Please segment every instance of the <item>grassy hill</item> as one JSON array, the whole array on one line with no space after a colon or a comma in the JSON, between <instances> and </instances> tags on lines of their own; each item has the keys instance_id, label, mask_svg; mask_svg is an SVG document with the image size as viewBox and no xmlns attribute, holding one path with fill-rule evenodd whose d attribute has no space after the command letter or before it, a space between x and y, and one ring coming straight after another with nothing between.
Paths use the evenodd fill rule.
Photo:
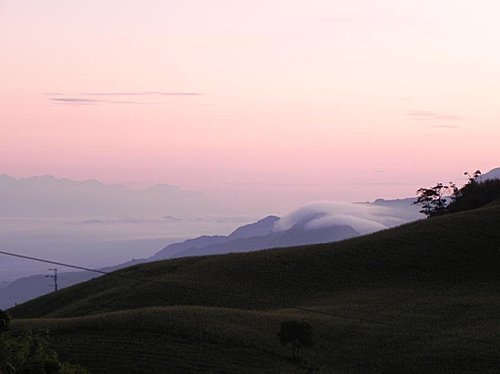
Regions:
<instances>
[{"instance_id":1,"label":"grassy hill","mask_svg":"<svg viewBox=\"0 0 500 374\"><path fill-rule=\"evenodd\" d=\"M314 366L324 372L356 373L361 372L440 372L444 373L479 372L500 373L500 328L497 320L500 306L500 205L492 205L484 208L425 220L366 236L336 243L262 251L252 253L179 259L135 266L26 303L11 310L18 328L29 326L50 327L55 344L63 359L83 364L97 373L138 372L142 373L185 372L305 372ZM317 344L305 353L306 363L292 362L287 347L281 347L276 336L280 322L289 319L305 319L314 326Z\"/></svg>"}]
</instances>

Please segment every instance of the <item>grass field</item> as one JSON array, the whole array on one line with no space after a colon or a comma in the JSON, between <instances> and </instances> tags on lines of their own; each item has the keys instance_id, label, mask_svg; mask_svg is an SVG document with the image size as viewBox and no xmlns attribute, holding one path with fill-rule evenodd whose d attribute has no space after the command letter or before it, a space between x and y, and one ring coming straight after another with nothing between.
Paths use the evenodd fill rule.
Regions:
<instances>
[{"instance_id":1,"label":"grass field","mask_svg":"<svg viewBox=\"0 0 500 374\"><path fill-rule=\"evenodd\" d=\"M492 205L485 208L425 220L367 236L336 243L262 251L253 253L180 259L136 266L61 291L32 301L12 309L16 328L28 326L50 327L54 345L63 359L82 364L95 373L171 373L194 372L233 373L302 373L317 367L321 373L351 373L366 372L389 373L500 373L500 205ZM303 318L314 327L316 345L304 352L305 363L290 360L290 348L280 346L276 333L282 320Z\"/></svg>"}]
</instances>

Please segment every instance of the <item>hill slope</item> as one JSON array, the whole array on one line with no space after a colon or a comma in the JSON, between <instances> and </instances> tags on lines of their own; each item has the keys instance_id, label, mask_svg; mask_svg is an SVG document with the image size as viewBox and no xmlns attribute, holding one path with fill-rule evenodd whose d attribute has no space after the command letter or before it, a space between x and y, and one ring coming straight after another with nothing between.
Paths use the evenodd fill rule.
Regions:
<instances>
[{"instance_id":1,"label":"hill slope","mask_svg":"<svg viewBox=\"0 0 500 374\"><path fill-rule=\"evenodd\" d=\"M449 373L496 372L500 364L500 328L497 322L500 296L500 205L424 220L367 236L334 243L230 255L179 259L135 266L26 303L10 310L15 318L40 318L16 322L18 326L31 325L50 327L63 358L83 363L97 372L122 372L125 364L133 372L292 372L304 372L308 365L320 367L323 372L438 372ZM279 346L276 336L280 320L305 319L315 327L317 344L306 355L307 365L286 359L287 350Z\"/></svg>"},{"instance_id":2,"label":"hill slope","mask_svg":"<svg viewBox=\"0 0 500 374\"><path fill-rule=\"evenodd\" d=\"M142 282L110 276L105 276L26 303L12 310L13 315L18 317L73 316L150 306L187 304L246 307L266 307L270 300L292 303L306 303L317 302L337 291L357 287L369 288L399 284L422 284L429 283L439 286L489 279L497 282L500 278L498 270L500 263L500 207L493 206L487 208L419 221L411 224L342 242L232 255L185 258L140 265L121 270L114 274L124 277L146 279L151 282ZM196 292L187 290L192 287Z\"/></svg>"}]
</instances>

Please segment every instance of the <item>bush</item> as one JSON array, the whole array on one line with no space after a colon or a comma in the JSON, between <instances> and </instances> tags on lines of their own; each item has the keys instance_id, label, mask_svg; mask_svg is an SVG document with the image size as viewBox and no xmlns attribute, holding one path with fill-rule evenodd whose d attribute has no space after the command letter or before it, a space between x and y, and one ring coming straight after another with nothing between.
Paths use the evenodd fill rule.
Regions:
<instances>
[{"instance_id":1,"label":"bush","mask_svg":"<svg viewBox=\"0 0 500 374\"><path fill-rule=\"evenodd\" d=\"M0 311L0 335L3 333L8 331L10 326L10 316L5 312L1 310Z\"/></svg>"},{"instance_id":2,"label":"bush","mask_svg":"<svg viewBox=\"0 0 500 374\"><path fill-rule=\"evenodd\" d=\"M293 353L293 358L297 357L301 349L305 347L310 347L314 345L314 342L312 332L312 327L309 323L302 321L298 321L292 320L290 321L285 321L281 323L281 327L278 333L279 338L282 345L286 345L290 343L292 345Z\"/></svg>"},{"instance_id":3,"label":"bush","mask_svg":"<svg viewBox=\"0 0 500 374\"><path fill-rule=\"evenodd\" d=\"M0 337L0 373L7 374L13 373L20 374L84 374L88 372L83 368L66 363L60 362L56 352L49 347L47 330L33 331L27 330L19 333L5 332ZM0 314L0 321L2 317L5 313Z\"/></svg>"}]
</instances>

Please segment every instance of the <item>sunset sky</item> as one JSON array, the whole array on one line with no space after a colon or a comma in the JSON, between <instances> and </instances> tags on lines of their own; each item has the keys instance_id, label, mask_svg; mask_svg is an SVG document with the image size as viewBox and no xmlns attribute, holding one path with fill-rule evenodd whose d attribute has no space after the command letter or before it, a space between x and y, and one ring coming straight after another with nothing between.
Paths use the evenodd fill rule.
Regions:
<instances>
[{"instance_id":1,"label":"sunset sky","mask_svg":"<svg viewBox=\"0 0 500 374\"><path fill-rule=\"evenodd\" d=\"M231 196L249 202L293 204L316 200L364 200L380 197L411 197L417 188L438 181L462 181L462 172L479 168L485 171L500 165L500 47L500 3L496 0L209 0L0 0L0 172L19 177L48 174L80 180L92 179L138 187L160 182L206 192L218 197Z\"/></svg>"}]
</instances>

